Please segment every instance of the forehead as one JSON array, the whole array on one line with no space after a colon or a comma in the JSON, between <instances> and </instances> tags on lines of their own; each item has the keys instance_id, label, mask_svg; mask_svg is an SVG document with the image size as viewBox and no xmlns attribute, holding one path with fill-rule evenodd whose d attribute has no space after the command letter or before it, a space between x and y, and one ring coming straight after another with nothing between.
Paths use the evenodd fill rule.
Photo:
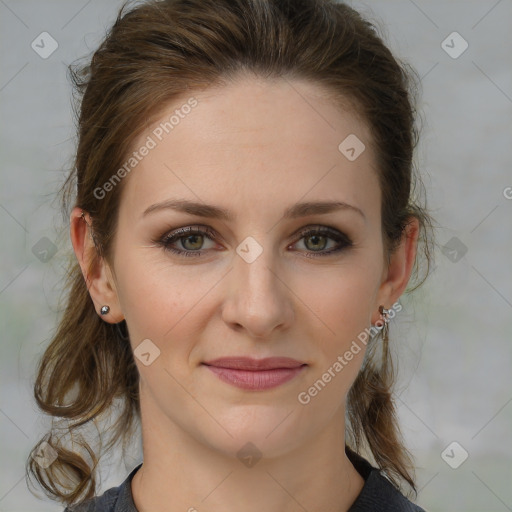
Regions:
<instances>
[{"instance_id":1,"label":"forehead","mask_svg":"<svg viewBox=\"0 0 512 512\"><path fill-rule=\"evenodd\" d=\"M155 119L137 139L133 147L135 151L145 145L152 146L126 181L123 201L138 211L152 203L174 196L219 203L233 202L236 197L262 205L261 201L274 200L282 203L282 198L289 196L297 201L307 194L321 193L334 196L338 190L346 201L360 201L365 194L375 201L375 174L373 153L366 123L351 109L345 109L334 101L324 88L310 82L284 79L269 80L252 77L243 77L231 83L194 91L177 99L160 111ZM353 136L366 147L352 162L339 149L344 140L354 141Z\"/></svg>"}]
</instances>

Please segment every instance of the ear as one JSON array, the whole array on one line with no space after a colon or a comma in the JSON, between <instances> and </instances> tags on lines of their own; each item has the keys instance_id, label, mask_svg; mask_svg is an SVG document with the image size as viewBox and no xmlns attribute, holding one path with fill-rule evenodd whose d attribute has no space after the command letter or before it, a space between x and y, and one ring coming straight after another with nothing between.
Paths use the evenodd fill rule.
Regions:
<instances>
[{"instance_id":1,"label":"ear","mask_svg":"<svg viewBox=\"0 0 512 512\"><path fill-rule=\"evenodd\" d=\"M377 301L374 307L371 320L373 324L382 319L378 309L381 304L387 309L396 303L406 288L412 272L417 250L417 244L419 233L419 220L415 217L411 217L402 234L402 238L400 244L390 257L389 265L384 268L382 281L377 294Z\"/></svg>"},{"instance_id":2,"label":"ear","mask_svg":"<svg viewBox=\"0 0 512 512\"><path fill-rule=\"evenodd\" d=\"M88 213L84 212L84 216L82 218L82 208L75 207L72 212L70 218L70 236L76 257L80 265L90 295L99 316L102 305L108 305L110 309L109 313L105 315L100 315L102 319L109 323L118 323L124 319L119 303L113 275L108 264L103 258L99 256L92 236L91 225L91 219Z\"/></svg>"}]
</instances>

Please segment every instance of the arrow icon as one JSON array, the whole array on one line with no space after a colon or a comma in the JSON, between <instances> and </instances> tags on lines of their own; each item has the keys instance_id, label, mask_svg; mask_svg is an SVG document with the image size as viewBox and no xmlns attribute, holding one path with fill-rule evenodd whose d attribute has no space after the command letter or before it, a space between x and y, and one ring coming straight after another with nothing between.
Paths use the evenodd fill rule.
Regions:
<instances>
[{"instance_id":1,"label":"arrow icon","mask_svg":"<svg viewBox=\"0 0 512 512\"><path fill-rule=\"evenodd\" d=\"M448 255L453 256L453 259L456 259L458 255L458 253L456 249L453 249L448 251Z\"/></svg>"},{"instance_id":2,"label":"arrow icon","mask_svg":"<svg viewBox=\"0 0 512 512\"><path fill-rule=\"evenodd\" d=\"M50 444L45 441L38 447L37 451L33 451L31 454L32 458L44 469L48 468L58 457L58 454L55 450Z\"/></svg>"},{"instance_id":3,"label":"arrow icon","mask_svg":"<svg viewBox=\"0 0 512 512\"><path fill-rule=\"evenodd\" d=\"M263 249L261 246L253 237L250 236L243 239L237 247L236 251L239 256L244 259L247 263L251 263L256 260L263 251Z\"/></svg>"},{"instance_id":4,"label":"arrow icon","mask_svg":"<svg viewBox=\"0 0 512 512\"><path fill-rule=\"evenodd\" d=\"M468 453L458 442L454 441L455 442L450 443L441 454L441 457L452 469L456 469L465 462L469 455Z\"/></svg>"},{"instance_id":5,"label":"arrow icon","mask_svg":"<svg viewBox=\"0 0 512 512\"><path fill-rule=\"evenodd\" d=\"M258 448L252 443L248 442L242 449L237 452L237 455L239 459L246 467L250 468L257 464L261 458L262 454Z\"/></svg>"},{"instance_id":6,"label":"arrow icon","mask_svg":"<svg viewBox=\"0 0 512 512\"><path fill-rule=\"evenodd\" d=\"M347 136L338 146L338 150L350 161L356 160L359 156L365 149L365 145L356 135L352 133Z\"/></svg>"},{"instance_id":7,"label":"arrow icon","mask_svg":"<svg viewBox=\"0 0 512 512\"><path fill-rule=\"evenodd\" d=\"M145 339L138 345L134 351L134 355L146 366L148 366L154 362L160 355L160 349L149 339Z\"/></svg>"},{"instance_id":8,"label":"arrow icon","mask_svg":"<svg viewBox=\"0 0 512 512\"><path fill-rule=\"evenodd\" d=\"M56 51L58 47L58 43L49 33L45 31L36 36L30 45L33 50L43 59L47 59Z\"/></svg>"},{"instance_id":9,"label":"arrow icon","mask_svg":"<svg viewBox=\"0 0 512 512\"><path fill-rule=\"evenodd\" d=\"M456 59L466 51L468 47L468 42L464 39L460 33L454 31L447 36L441 43L441 47L451 58Z\"/></svg>"},{"instance_id":10,"label":"arrow icon","mask_svg":"<svg viewBox=\"0 0 512 512\"><path fill-rule=\"evenodd\" d=\"M451 262L456 263L467 253L468 249L457 237L452 237L441 249L442 252Z\"/></svg>"},{"instance_id":11,"label":"arrow icon","mask_svg":"<svg viewBox=\"0 0 512 512\"><path fill-rule=\"evenodd\" d=\"M32 253L41 261L45 263L51 259L56 253L58 249L57 246L46 237L42 237L32 248Z\"/></svg>"}]
</instances>

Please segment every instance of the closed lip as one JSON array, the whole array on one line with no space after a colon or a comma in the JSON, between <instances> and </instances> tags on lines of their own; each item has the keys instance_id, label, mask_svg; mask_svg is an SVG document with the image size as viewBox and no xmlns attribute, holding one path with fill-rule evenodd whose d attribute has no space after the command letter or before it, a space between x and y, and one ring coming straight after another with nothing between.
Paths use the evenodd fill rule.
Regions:
<instances>
[{"instance_id":1,"label":"closed lip","mask_svg":"<svg viewBox=\"0 0 512 512\"><path fill-rule=\"evenodd\" d=\"M285 368L296 368L307 364L291 358L285 357L272 357L261 359L256 359L248 357L224 357L204 362L205 365L231 369L242 370L256 371Z\"/></svg>"}]
</instances>

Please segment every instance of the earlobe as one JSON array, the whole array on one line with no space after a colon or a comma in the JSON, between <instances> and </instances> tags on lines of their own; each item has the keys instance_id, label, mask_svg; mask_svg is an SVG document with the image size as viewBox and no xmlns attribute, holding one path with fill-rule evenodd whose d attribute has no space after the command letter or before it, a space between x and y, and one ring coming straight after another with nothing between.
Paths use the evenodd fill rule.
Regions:
<instances>
[{"instance_id":1,"label":"earlobe","mask_svg":"<svg viewBox=\"0 0 512 512\"><path fill-rule=\"evenodd\" d=\"M404 230L400 244L391 255L389 264L384 272L384 276L377 295L376 310L381 303L388 309L395 303L396 303L406 288L410 279L416 257L419 232L419 220L415 217L411 217L408 222ZM377 321L378 317L374 320L371 321Z\"/></svg>"},{"instance_id":2,"label":"earlobe","mask_svg":"<svg viewBox=\"0 0 512 512\"><path fill-rule=\"evenodd\" d=\"M93 237L91 229L91 220L89 214L76 206L70 215L70 237L77 260L81 268L86 285L97 312L103 320L109 323L117 323L125 319L120 309L116 290L110 270L105 259L99 256ZM108 306L108 311L103 307Z\"/></svg>"}]
</instances>

